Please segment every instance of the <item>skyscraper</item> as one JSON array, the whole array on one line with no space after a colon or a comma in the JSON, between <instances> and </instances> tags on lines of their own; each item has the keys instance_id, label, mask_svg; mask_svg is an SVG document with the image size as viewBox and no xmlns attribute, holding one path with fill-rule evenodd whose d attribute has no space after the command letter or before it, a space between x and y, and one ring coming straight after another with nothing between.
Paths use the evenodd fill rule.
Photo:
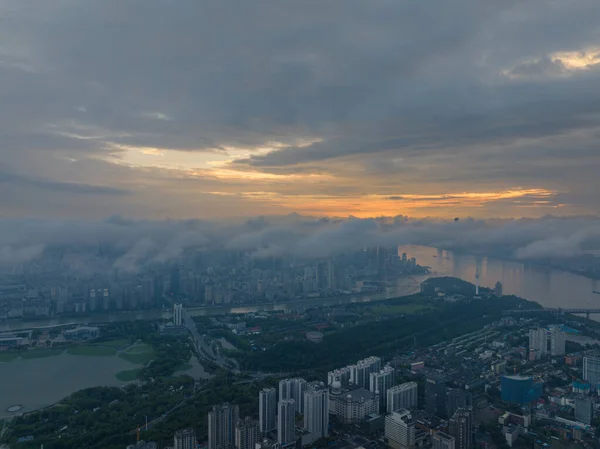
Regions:
<instances>
[{"instance_id":1,"label":"skyscraper","mask_svg":"<svg viewBox=\"0 0 600 449\"><path fill-rule=\"evenodd\" d=\"M472 406L472 394L464 389L453 388L447 392L447 404L446 411L449 416L453 416L456 411L460 408L467 408Z\"/></svg>"},{"instance_id":2,"label":"skyscraper","mask_svg":"<svg viewBox=\"0 0 600 449\"><path fill-rule=\"evenodd\" d=\"M592 357L588 356L583 358L583 378L591 384L593 390L597 390L600 383L600 357Z\"/></svg>"},{"instance_id":3,"label":"skyscraper","mask_svg":"<svg viewBox=\"0 0 600 449\"><path fill-rule=\"evenodd\" d=\"M282 447L294 444L296 440L295 431L295 401L292 399L284 399L279 401L278 406L278 414L277 418L278 422L277 428L278 432L278 442Z\"/></svg>"},{"instance_id":4,"label":"skyscraper","mask_svg":"<svg viewBox=\"0 0 600 449\"><path fill-rule=\"evenodd\" d=\"M416 382L408 382L391 388L387 392L387 412L390 413L402 409L407 409L409 410L417 407L418 395L418 387Z\"/></svg>"},{"instance_id":5,"label":"skyscraper","mask_svg":"<svg viewBox=\"0 0 600 449\"><path fill-rule=\"evenodd\" d=\"M336 274L337 268L335 263L333 260L329 260L328 265L328 286L327 284L328 289L332 290L336 290L337 288L337 272Z\"/></svg>"},{"instance_id":6,"label":"skyscraper","mask_svg":"<svg viewBox=\"0 0 600 449\"><path fill-rule=\"evenodd\" d=\"M277 422L276 423L277 405L277 396L275 388L265 388L259 392L259 415L260 433L267 433L275 430Z\"/></svg>"},{"instance_id":7,"label":"skyscraper","mask_svg":"<svg viewBox=\"0 0 600 449\"><path fill-rule=\"evenodd\" d=\"M504 296L503 295L503 287L501 283L499 282L498 281L495 285L494 290L494 295L498 297Z\"/></svg>"},{"instance_id":8,"label":"skyscraper","mask_svg":"<svg viewBox=\"0 0 600 449\"><path fill-rule=\"evenodd\" d=\"M239 417L239 410L238 406L226 403L214 406L208 416L208 449L231 449L235 443L235 425Z\"/></svg>"},{"instance_id":9,"label":"skyscraper","mask_svg":"<svg viewBox=\"0 0 600 449\"><path fill-rule=\"evenodd\" d=\"M182 324L182 304L174 304L173 309L173 324L176 326L181 326Z\"/></svg>"},{"instance_id":10,"label":"skyscraper","mask_svg":"<svg viewBox=\"0 0 600 449\"><path fill-rule=\"evenodd\" d=\"M425 409L427 412L440 417L446 416L446 381L442 376L436 375L431 375L426 378L425 385Z\"/></svg>"},{"instance_id":11,"label":"skyscraper","mask_svg":"<svg viewBox=\"0 0 600 449\"><path fill-rule=\"evenodd\" d=\"M176 295L180 293L180 269L178 265L174 265L171 270L170 275L170 290L173 295Z\"/></svg>"},{"instance_id":12,"label":"skyscraper","mask_svg":"<svg viewBox=\"0 0 600 449\"><path fill-rule=\"evenodd\" d=\"M501 396L503 401L524 406L538 399L542 393L542 384L534 382L533 378L530 376L523 376L516 375L512 376L501 376Z\"/></svg>"},{"instance_id":13,"label":"skyscraper","mask_svg":"<svg viewBox=\"0 0 600 449\"><path fill-rule=\"evenodd\" d=\"M346 366L346 367L333 370L333 371L328 372L328 385L331 385L336 379L344 386L348 386L351 380L352 372L352 366Z\"/></svg>"},{"instance_id":14,"label":"skyscraper","mask_svg":"<svg viewBox=\"0 0 600 449\"><path fill-rule=\"evenodd\" d=\"M575 405L575 417L577 421L590 425L592 421L593 417L593 403L590 397L585 396L581 396L576 398Z\"/></svg>"},{"instance_id":15,"label":"skyscraper","mask_svg":"<svg viewBox=\"0 0 600 449\"><path fill-rule=\"evenodd\" d=\"M174 449L195 449L197 444L196 437L196 433L194 429L182 429L184 430L179 430L175 432L174 437Z\"/></svg>"},{"instance_id":16,"label":"skyscraper","mask_svg":"<svg viewBox=\"0 0 600 449\"><path fill-rule=\"evenodd\" d=\"M547 354L547 330L544 328L539 328L537 329L531 329L529 332L529 361L539 360Z\"/></svg>"},{"instance_id":17,"label":"skyscraper","mask_svg":"<svg viewBox=\"0 0 600 449\"><path fill-rule=\"evenodd\" d=\"M391 366L387 365L379 372L370 373L370 381L369 390L374 393L378 392L380 404L379 411L386 410L387 406L387 393L394 383L394 370Z\"/></svg>"},{"instance_id":18,"label":"skyscraper","mask_svg":"<svg viewBox=\"0 0 600 449\"><path fill-rule=\"evenodd\" d=\"M301 378L292 378L288 379L284 379L279 382L279 400L286 399L294 399L296 406L296 413L303 413L303 404L304 406L303 398L304 392L306 388L306 381Z\"/></svg>"},{"instance_id":19,"label":"skyscraper","mask_svg":"<svg viewBox=\"0 0 600 449\"><path fill-rule=\"evenodd\" d=\"M553 326L550 330L550 354L553 356L560 356L565 355L566 334L561 328L557 326Z\"/></svg>"},{"instance_id":20,"label":"skyscraper","mask_svg":"<svg viewBox=\"0 0 600 449\"><path fill-rule=\"evenodd\" d=\"M455 438L443 432L438 432L432 435L432 449L455 449Z\"/></svg>"},{"instance_id":21,"label":"skyscraper","mask_svg":"<svg viewBox=\"0 0 600 449\"><path fill-rule=\"evenodd\" d=\"M370 374L381 370L381 358L373 356L359 361L352 368L354 371L352 378L354 384L369 390L370 384Z\"/></svg>"},{"instance_id":22,"label":"skyscraper","mask_svg":"<svg viewBox=\"0 0 600 449\"><path fill-rule=\"evenodd\" d=\"M472 426L472 412L470 409L460 408L454 414L450 420L449 425L449 434L455 438L455 449L471 449L473 443Z\"/></svg>"},{"instance_id":23,"label":"skyscraper","mask_svg":"<svg viewBox=\"0 0 600 449\"><path fill-rule=\"evenodd\" d=\"M329 424L329 389L321 382L312 382L307 385L304 395L304 428L310 433L318 438L323 438L328 436Z\"/></svg>"},{"instance_id":24,"label":"skyscraper","mask_svg":"<svg viewBox=\"0 0 600 449\"><path fill-rule=\"evenodd\" d=\"M410 449L415 443L415 422L409 410L402 409L386 416L385 421L385 439L388 444L395 449Z\"/></svg>"},{"instance_id":25,"label":"skyscraper","mask_svg":"<svg viewBox=\"0 0 600 449\"><path fill-rule=\"evenodd\" d=\"M235 449L255 449L256 443L259 442L259 425L257 421L248 417L237 420L235 428Z\"/></svg>"}]
</instances>

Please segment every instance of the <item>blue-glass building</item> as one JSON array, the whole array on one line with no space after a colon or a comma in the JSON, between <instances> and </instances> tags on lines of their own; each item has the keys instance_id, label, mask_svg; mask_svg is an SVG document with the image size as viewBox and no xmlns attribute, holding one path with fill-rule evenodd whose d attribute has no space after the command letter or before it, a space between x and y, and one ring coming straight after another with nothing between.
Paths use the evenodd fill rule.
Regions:
<instances>
[{"instance_id":1,"label":"blue-glass building","mask_svg":"<svg viewBox=\"0 0 600 449\"><path fill-rule=\"evenodd\" d=\"M501 396L503 401L524 406L536 400L541 396L543 384L534 381L532 376L522 376L514 375L512 376L503 376L501 379Z\"/></svg>"}]
</instances>

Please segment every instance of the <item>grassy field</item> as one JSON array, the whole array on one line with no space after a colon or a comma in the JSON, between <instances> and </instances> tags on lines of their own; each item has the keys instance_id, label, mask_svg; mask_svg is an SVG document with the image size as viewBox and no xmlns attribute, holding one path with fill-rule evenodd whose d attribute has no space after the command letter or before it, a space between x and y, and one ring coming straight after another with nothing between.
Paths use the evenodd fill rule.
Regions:
<instances>
[{"instance_id":1,"label":"grassy field","mask_svg":"<svg viewBox=\"0 0 600 449\"><path fill-rule=\"evenodd\" d=\"M120 350L125 348L130 345L130 340L126 339L114 339L116 340L111 340L103 342L99 342L95 344L101 346L103 346L116 349L116 350Z\"/></svg>"},{"instance_id":2,"label":"grassy field","mask_svg":"<svg viewBox=\"0 0 600 449\"><path fill-rule=\"evenodd\" d=\"M390 305L384 304L376 306L372 309L375 314L382 315L390 315L411 314L430 309L431 306L414 303L409 303L407 304L399 304L395 305L389 304Z\"/></svg>"},{"instance_id":3,"label":"grassy field","mask_svg":"<svg viewBox=\"0 0 600 449\"><path fill-rule=\"evenodd\" d=\"M18 354L9 352L0 352L0 362L10 362L17 358L18 356Z\"/></svg>"},{"instance_id":4,"label":"grassy field","mask_svg":"<svg viewBox=\"0 0 600 449\"><path fill-rule=\"evenodd\" d=\"M121 381L126 382L133 381L137 379L139 374L141 370L140 368L136 368L136 369L121 371L116 374L116 378Z\"/></svg>"},{"instance_id":5,"label":"grassy field","mask_svg":"<svg viewBox=\"0 0 600 449\"><path fill-rule=\"evenodd\" d=\"M119 354L119 357L123 358L123 359L135 364L144 365L150 361L155 358L155 354L154 350L151 345L145 344L138 344L128 348Z\"/></svg>"},{"instance_id":6,"label":"grassy field","mask_svg":"<svg viewBox=\"0 0 600 449\"><path fill-rule=\"evenodd\" d=\"M49 357L60 355L64 352L64 349L42 348L34 349L25 351L20 354L22 358L27 359L31 359Z\"/></svg>"},{"instance_id":7,"label":"grassy field","mask_svg":"<svg viewBox=\"0 0 600 449\"><path fill-rule=\"evenodd\" d=\"M114 348L102 346L90 345L80 345L76 346L72 346L67 349L68 353L73 355L94 356L113 356L116 354L116 350Z\"/></svg>"}]
</instances>

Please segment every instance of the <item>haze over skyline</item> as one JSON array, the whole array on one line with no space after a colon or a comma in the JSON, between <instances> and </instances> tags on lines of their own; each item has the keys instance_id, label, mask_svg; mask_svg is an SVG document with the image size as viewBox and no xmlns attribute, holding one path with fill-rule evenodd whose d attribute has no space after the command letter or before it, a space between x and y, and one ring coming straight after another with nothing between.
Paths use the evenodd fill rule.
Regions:
<instances>
[{"instance_id":1,"label":"haze over skyline","mask_svg":"<svg viewBox=\"0 0 600 449\"><path fill-rule=\"evenodd\" d=\"M141 219L219 218L297 213L315 216L499 217L540 217L546 215L599 215L600 121L600 4L597 0L515 1L459 0L455 2L357 1L305 1L296 3L266 0L248 2L189 0L18 1L0 0L0 208L2 218L101 219L114 214Z\"/></svg>"}]
</instances>

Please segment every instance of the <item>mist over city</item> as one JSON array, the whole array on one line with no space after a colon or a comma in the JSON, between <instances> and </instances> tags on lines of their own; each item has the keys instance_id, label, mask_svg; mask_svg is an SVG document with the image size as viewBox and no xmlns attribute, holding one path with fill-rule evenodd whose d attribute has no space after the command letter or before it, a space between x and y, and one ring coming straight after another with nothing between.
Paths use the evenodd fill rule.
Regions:
<instances>
[{"instance_id":1,"label":"mist over city","mask_svg":"<svg viewBox=\"0 0 600 449\"><path fill-rule=\"evenodd\" d=\"M600 2L596 0L419 0L277 0L0 0L0 449L600 449Z\"/></svg>"}]
</instances>

